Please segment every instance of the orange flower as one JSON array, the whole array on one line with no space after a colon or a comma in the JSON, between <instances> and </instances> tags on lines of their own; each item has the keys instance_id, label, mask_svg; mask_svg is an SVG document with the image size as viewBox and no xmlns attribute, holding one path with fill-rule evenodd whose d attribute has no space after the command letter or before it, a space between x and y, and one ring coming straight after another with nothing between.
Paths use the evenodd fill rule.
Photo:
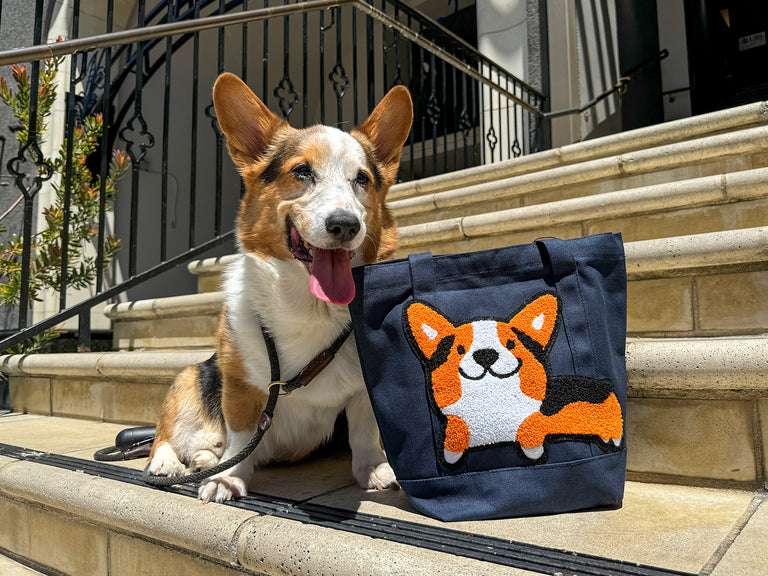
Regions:
<instances>
[{"instance_id":1,"label":"orange flower","mask_svg":"<svg viewBox=\"0 0 768 576\"><path fill-rule=\"evenodd\" d=\"M14 80L18 83L22 84L26 84L27 80L27 76L26 69L23 65L13 64L15 65L11 65L11 69Z\"/></svg>"}]
</instances>

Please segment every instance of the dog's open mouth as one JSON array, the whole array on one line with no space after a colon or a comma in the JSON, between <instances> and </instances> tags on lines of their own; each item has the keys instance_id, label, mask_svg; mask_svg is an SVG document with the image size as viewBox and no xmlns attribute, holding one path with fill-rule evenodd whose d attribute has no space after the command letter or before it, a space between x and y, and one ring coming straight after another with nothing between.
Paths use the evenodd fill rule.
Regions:
<instances>
[{"instance_id":1,"label":"dog's open mouth","mask_svg":"<svg viewBox=\"0 0 768 576\"><path fill-rule=\"evenodd\" d=\"M318 248L304 241L295 226L288 220L287 224L288 232L288 245L294 257L306 265L310 273L310 290L315 297L323 301L340 305L348 305L355 296L355 287L352 275L351 262L354 252L339 248L332 250Z\"/></svg>"}]
</instances>

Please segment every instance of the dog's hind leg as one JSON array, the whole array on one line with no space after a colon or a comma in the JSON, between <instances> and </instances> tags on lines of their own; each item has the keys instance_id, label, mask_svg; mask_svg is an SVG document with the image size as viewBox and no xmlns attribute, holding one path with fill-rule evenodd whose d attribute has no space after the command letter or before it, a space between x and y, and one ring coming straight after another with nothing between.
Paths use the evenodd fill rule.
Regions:
<instances>
[{"instance_id":1,"label":"dog's hind leg","mask_svg":"<svg viewBox=\"0 0 768 576\"><path fill-rule=\"evenodd\" d=\"M237 374L230 372L223 385L222 407L226 424L226 447L221 457L221 461L226 461L239 453L249 442L257 428L259 416L266 405L268 397L264 392L248 383L244 371ZM253 476L255 457L253 452L241 462L228 470L221 472L202 482L198 491L199 498L205 502L213 501L222 502L246 495L248 484ZM263 443L258 449L264 453Z\"/></svg>"},{"instance_id":2,"label":"dog's hind leg","mask_svg":"<svg viewBox=\"0 0 768 576\"><path fill-rule=\"evenodd\" d=\"M185 465L179 460L171 445L166 442L164 442L155 449L153 449L153 455L148 464L144 470L144 475L165 476L180 476L184 474L186 469Z\"/></svg>"},{"instance_id":3,"label":"dog's hind leg","mask_svg":"<svg viewBox=\"0 0 768 576\"><path fill-rule=\"evenodd\" d=\"M199 373L198 366L194 365L188 367L178 375L169 390L163 403L148 464L144 470L144 474L163 476L182 476L186 470L185 461L188 457L188 446L190 438L203 427L197 383Z\"/></svg>"},{"instance_id":4,"label":"dog's hind leg","mask_svg":"<svg viewBox=\"0 0 768 576\"><path fill-rule=\"evenodd\" d=\"M199 450L192 455L191 467L196 470L205 470L214 467L219 461L219 457L210 450Z\"/></svg>"}]
</instances>

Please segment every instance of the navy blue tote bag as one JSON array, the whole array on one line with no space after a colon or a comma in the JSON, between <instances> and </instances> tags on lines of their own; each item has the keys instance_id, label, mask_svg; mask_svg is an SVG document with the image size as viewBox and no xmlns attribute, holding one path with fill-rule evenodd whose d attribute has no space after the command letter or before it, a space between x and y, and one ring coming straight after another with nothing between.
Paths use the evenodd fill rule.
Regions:
<instances>
[{"instance_id":1,"label":"navy blue tote bag","mask_svg":"<svg viewBox=\"0 0 768 576\"><path fill-rule=\"evenodd\" d=\"M621 235L603 234L570 240L544 239L531 244L460 254L436 256L426 253L354 269L357 294L350 307L363 373L389 460L405 493L418 511L445 521L498 518L557 513L597 507L618 507L622 503L626 463L625 419L627 390L625 361L626 311L626 273Z\"/></svg>"}]
</instances>

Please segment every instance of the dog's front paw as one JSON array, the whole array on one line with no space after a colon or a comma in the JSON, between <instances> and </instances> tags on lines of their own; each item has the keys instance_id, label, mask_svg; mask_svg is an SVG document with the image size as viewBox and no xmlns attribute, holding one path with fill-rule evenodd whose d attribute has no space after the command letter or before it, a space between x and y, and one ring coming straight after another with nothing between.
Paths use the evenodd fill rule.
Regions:
<instances>
[{"instance_id":1,"label":"dog's front paw","mask_svg":"<svg viewBox=\"0 0 768 576\"><path fill-rule=\"evenodd\" d=\"M375 489L380 490L389 488L400 489L394 472L388 463L384 462L375 466L371 465L362 467L353 471L356 480L361 487L368 489Z\"/></svg>"},{"instance_id":2,"label":"dog's front paw","mask_svg":"<svg viewBox=\"0 0 768 576\"><path fill-rule=\"evenodd\" d=\"M213 501L220 503L231 500L233 498L241 497L247 495L247 488L245 483L242 479L232 476L225 476L223 477L216 477L204 480L199 487L198 495L199 499L206 503Z\"/></svg>"},{"instance_id":3,"label":"dog's front paw","mask_svg":"<svg viewBox=\"0 0 768 576\"><path fill-rule=\"evenodd\" d=\"M182 462L178 458L174 450L168 444L164 444L157 449L152 459L146 467L144 471L145 475L164 476L181 476L185 474L186 468Z\"/></svg>"}]
</instances>

